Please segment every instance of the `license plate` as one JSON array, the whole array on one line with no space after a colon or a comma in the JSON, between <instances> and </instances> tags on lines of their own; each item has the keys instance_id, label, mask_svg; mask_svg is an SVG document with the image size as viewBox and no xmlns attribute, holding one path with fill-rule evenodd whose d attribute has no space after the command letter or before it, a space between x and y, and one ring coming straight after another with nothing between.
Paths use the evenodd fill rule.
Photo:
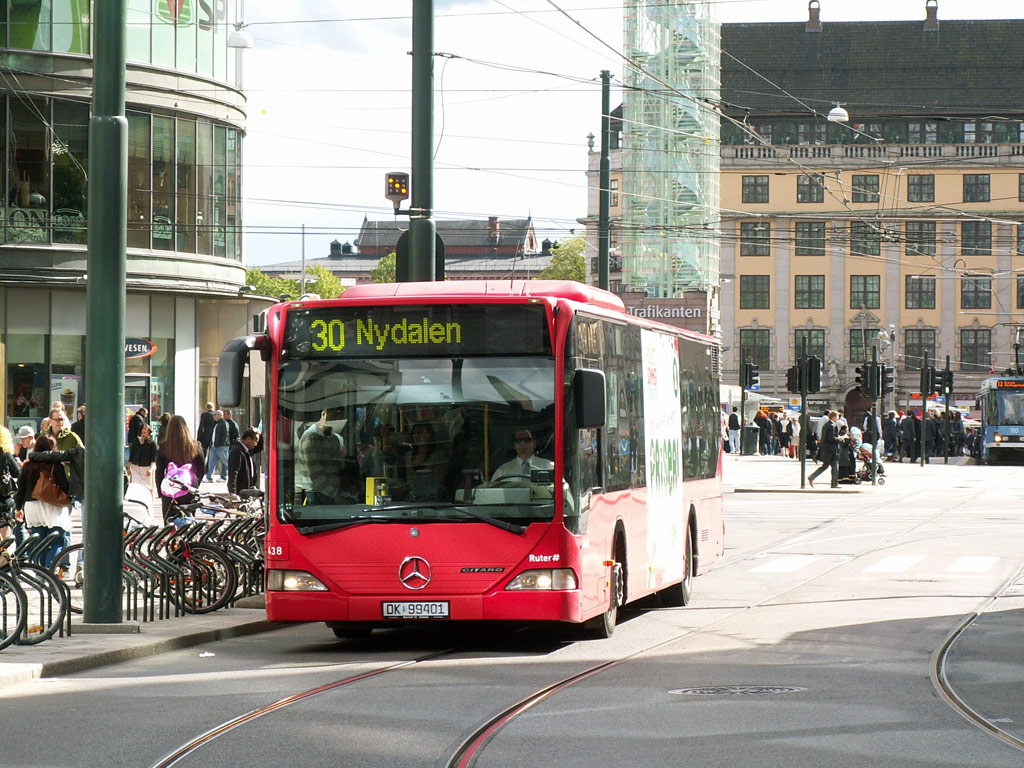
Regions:
<instances>
[{"instance_id":1,"label":"license plate","mask_svg":"<svg viewBox=\"0 0 1024 768\"><path fill-rule=\"evenodd\" d=\"M415 602L382 602L382 609L383 618L388 619L443 619L449 617L449 603L445 601L417 601Z\"/></svg>"}]
</instances>

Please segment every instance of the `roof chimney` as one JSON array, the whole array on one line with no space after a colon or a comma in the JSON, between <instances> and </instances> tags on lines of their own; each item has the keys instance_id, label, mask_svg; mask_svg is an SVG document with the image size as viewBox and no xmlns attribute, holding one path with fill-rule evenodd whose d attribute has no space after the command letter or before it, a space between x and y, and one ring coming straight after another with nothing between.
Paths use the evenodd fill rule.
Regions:
<instances>
[{"instance_id":1,"label":"roof chimney","mask_svg":"<svg viewBox=\"0 0 1024 768\"><path fill-rule=\"evenodd\" d=\"M495 216L488 216L488 229L487 242L496 244L499 240L500 228L499 217Z\"/></svg>"},{"instance_id":2,"label":"roof chimney","mask_svg":"<svg viewBox=\"0 0 1024 768\"><path fill-rule=\"evenodd\" d=\"M939 22L937 18L937 12L938 0L926 0L926 18L924 28L927 31L937 31L939 28Z\"/></svg>"},{"instance_id":3,"label":"roof chimney","mask_svg":"<svg viewBox=\"0 0 1024 768\"><path fill-rule=\"evenodd\" d=\"M805 28L805 32L822 32L822 27L819 15L820 13L820 5L819 0L810 0L808 6L809 18Z\"/></svg>"},{"instance_id":4,"label":"roof chimney","mask_svg":"<svg viewBox=\"0 0 1024 768\"><path fill-rule=\"evenodd\" d=\"M341 244L339 241L335 240L330 243L330 249L329 258L340 258L342 254L341 248Z\"/></svg>"},{"instance_id":5,"label":"roof chimney","mask_svg":"<svg viewBox=\"0 0 1024 768\"><path fill-rule=\"evenodd\" d=\"M341 246L341 256L348 256L353 254L353 247L348 241Z\"/></svg>"}]
</instances>

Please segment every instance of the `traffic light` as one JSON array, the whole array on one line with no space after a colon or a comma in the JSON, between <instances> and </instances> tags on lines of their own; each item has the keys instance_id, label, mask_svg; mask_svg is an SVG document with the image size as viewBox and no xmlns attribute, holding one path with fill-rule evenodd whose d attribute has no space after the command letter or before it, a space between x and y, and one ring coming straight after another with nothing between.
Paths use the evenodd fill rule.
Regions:
<instances>
[{"instance_id":1,"label":"traffic light","mask_svg":"<svg viewBox=\"0 0 1024 768\"><path fill-rule=\"evenodd\" d=\"M392 201L396 210L398 210L400 203L409 197L409 174L402 172L386 173L386 191L385 195L386 199Z\"/></svg>"},{"instance_id":2,"label":"traffic light","mask_svg":"<svg viewBox=\"0 0 1024 768\"><path fill-rule=\"evenodd\" d=\"M872 365L866 362L855 368L857 388L864 397L871 399L870 390L871 369Z\"/></svg>"},{"instance_id":3,"label":"traffic light","mask_svg":"<svg viewBox=\"0 0 1024 768\"><path fill-rule=\"evenodd\" d=\"M935 392L936 388L936 371L933 367L929 366L921 368L921 380L920 389L922 394L926 396Z\"/></svg>"},{"instance_id":4,"label":"traffic light","mask_svg":"<svg viewBox=\"0 0 1024 768\"><path fill-rule=\"evenodd\" d=\"M754 363L748 363L748 382L749 380L748 388L759 388L759 366Z\"/></svg>"},{"instance_id":5,"label":"traffic light","mask_svg":"<svg viewBox=\"0 0 1024 768\"><path fill-rule=\"evenodd\" d=\"M801 365L794 365L787 369L787 390L792 393L801 393Z\"/></svg>"},{"instance_id":6,"label":"traffic light","mask_svg":"<svg viewBox=\"0 0 1024 768\"><path fill-rule=\"evenodd\" d=\"M882 365L881 394L886 395L894 391L894 368Z\"/></svg>"},{"instance_id":7,"label":"traffic light","mask_svg":"<svg viewBox=\"0 0 1024 768\"><path fill-rule=\"evenodd\" d=\"M941 394L948 396L952 394L953 386L953 370L942 370L938 372L940 380L938 389Z\"/></svg>"},{"instance_id":8,"label":"traffic light","mask_svg":"<svg viewBox=\"0 0 1024 768\"><path fill-rule=\"evenodd\" d=\"M881 393L881 377L882 364L875 362L870 364L869 369L869 396L871 400L877 399Z\"/></svg>"},{"instance_id":9,"label":"traffic light","mask_svg":"<svg viewBox=\"0 0 1024 768\"><path fill-rule=\"evenodd\" d=\"M821 388L821 360L815 356L806 357L806 389L809 394L814 394L819 392Z\"/></svg>"}]
</instances>

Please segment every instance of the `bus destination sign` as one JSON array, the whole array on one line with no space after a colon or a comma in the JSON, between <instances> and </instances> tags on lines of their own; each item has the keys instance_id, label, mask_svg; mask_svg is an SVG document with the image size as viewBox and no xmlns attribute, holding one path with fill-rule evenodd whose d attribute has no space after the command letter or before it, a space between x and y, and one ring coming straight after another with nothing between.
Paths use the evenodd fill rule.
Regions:
<instances>
[{"instance_id":1,"label":"bus destination sign","mask_svg":"<svg viewBox=\"0 0 1024 768\"><path fill-rule=\"evenodd\" d=\"M551 344L544 307L536 305L431 305L427 306L361 307L335 307L320 309L293 309L288 312L282 355L290 359L339 357L344 358L464 356L468 355L551 354Z\"/></svg>"},{"instance_id":2,"label":"bus destination sign","mask_svg":"<svg viewBox=\"0 0 1024 768\"><path fill-rule=\"evenodd\" d=\"M1024 380L1010 379L1001 379L996 381L996 389L1024 389Z\"/></svg>"}]
</instances>

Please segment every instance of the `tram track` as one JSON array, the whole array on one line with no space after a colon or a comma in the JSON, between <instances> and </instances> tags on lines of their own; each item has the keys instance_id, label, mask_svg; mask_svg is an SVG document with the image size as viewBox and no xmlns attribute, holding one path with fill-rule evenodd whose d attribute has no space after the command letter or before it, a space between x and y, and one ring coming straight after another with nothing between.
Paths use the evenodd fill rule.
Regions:
<instances>
[{"instance_id":1,"label":"tram track","mask_svg":"<svg viewBox=\"0 0 1024 768\"><path fill-rule=\"evenodd\" d=\"M773 605L783 598L823 579L860 558L885 550L902 538L943 517L949 508L893 532L882 541L843 556L840 562L760 599L724 612L699 625L619 657L594 664L542 687L491 714L474 726L437 764L438 768L473 768L487 747L500 732L519 717L538 705L571 687L621 665L698 635L755 609ZM226 721L184 744L153 765L152 768L171 768L186 757L234 729L311 697L391 673L452 656L458 649L450 648L347 677L294 694ZM932 681L944 701L975 725L1017 748L1024 750L1024 741L1008 733L969 707L956 693L945 678L945 659L957 639L1024 571L1023 564L1018 571L957 627L934 653L932 663ZM810 543L809 538L849 522L854 515L865 516L856 512L819 523L796 535L789 535L721 561L716 570L732 568L796 544ZM893 501L871 511L874 516L899 502Z\"/></svg>"}]
</instances>

